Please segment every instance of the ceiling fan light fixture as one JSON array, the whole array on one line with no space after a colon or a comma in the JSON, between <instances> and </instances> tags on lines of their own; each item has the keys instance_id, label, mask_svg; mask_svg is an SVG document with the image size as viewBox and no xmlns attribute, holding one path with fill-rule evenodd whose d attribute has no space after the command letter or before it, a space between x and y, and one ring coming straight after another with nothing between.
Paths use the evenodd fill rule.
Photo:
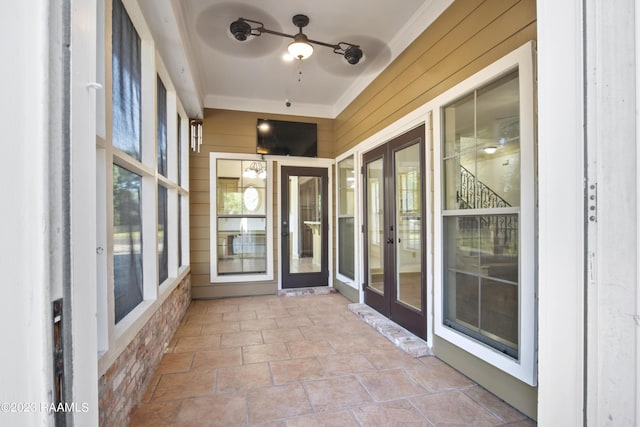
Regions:
<instances>
[{"instance_id":1,"label":"ceiling fan light fixture","mask_svg":"<svg viewBox=\"0 0 640 427\"><path fill-rule=\"evenodd\" d=\"M359 46L350 46L345 50L344 55L345 58L349 64L354 65L358 63L362 57L363 53Z\"/></svg>"},{"instance_id":2,"label":"ceiling fan light fixture","mask_svg":"<svg viewBox=\"0 0 640 427\"><path fill-rule=\"evenodd\" d=\"M230 24L230 31L236 40L241 41L245 41L250 36L259 36L263 34L269 34L293 39L293 42L288 45L288 53L294 59L302 60L310 57L313 53L314 49L312 45L324 46L332 49L334 53L344 56L346 61L352 65L357 64L363 56L363 52L360 46L345 42L341 42L337 44L333 44L307 38L307 36L302 32L302 28L309 24L309 19L306 15L298 14L293 16L292 20L293 24L299 28L299 32L293 35L265 28L262 22L241 17ZM290 58L283 57L287 60Z\"/></svg>"},{"instance_id":3,"label":"ceiling fan light fixture","mask_svg":"<svg viewBox=\"0 0 640 427\"><path fill-rule=\"evenodd\" d=\"M230 24L230 31L236 40L241 41L245 41L251 33L252 30L249 24L243 20L240 19L235 21Z\"/></svg>"},{"instance_id":4,"label":"ceiling fan light fixture","mask_svg":"<svg viewBox=\"0 0 640 427\"><path fill-rule=\"evenodd\" d=\"M307 58L311 56L313 52L313 47L309 43L307 38L304 34L300 33L294 36L294 41L288 45L288 51L295 59L302 60Z\"/></svg>"}]
</instances>

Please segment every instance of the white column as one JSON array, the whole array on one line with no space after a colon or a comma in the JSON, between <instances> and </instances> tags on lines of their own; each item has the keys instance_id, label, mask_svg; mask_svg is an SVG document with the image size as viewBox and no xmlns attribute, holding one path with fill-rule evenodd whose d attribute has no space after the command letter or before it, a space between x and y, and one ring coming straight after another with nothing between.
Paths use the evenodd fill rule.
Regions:
<instances>
[{"instance_id":1,"label":"white column","mask_svg":"<svg viewBox=\"0 0 640 427\"><path fill-rule=\"evenodd\" d=\"M0 358L0 376L4 385L0 389L0 401L3 405L0 415L0 425L46 425L52 421L51 416L39 406L43 402L49 402L52 378L51 363L51 343L48 238L48 135L48 2L26 0L4 4L0 20L0 48L6 65L0 68L0 81L2 97L0 104L0 135L0 197L2 209L0 225L0 270L3 274L0 289L0 321L2 325L2 354ZM37 406L25 408L24 404ZM12 414L5 409L17 411Z\"/></svg>"},{"instance_id":2,"label":"white column","mask_svg":"<svg viewBox=\"0 0 640 427\"><path fill-rule=\"evenodd\" d=\"M538 52L538 194L539 198L538 295L538 338L538 424L544 426L582 426L583 395L584 279L583 274L584 242L583 219L583 114L582 1L539 0L537 4Z\"/></svg>"}]
</instances>

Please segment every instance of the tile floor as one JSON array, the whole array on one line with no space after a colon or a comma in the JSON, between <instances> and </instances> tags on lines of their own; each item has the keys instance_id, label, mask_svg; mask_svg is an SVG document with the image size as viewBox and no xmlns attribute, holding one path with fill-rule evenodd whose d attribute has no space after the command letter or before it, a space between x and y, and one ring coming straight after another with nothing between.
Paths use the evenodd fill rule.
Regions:
<instances>
[{"instance_id":1,"label":"tile floor","mask_svg":"<svg viewBox=\"0 0 640 427\"><path fill-rule=\"evenodd\" d=\"M339 294L293 297L264 296L192 302L139 407L132 415L131 426L332 426L427 426L450 425L496 426L534 426L535 423L436 358L430 356L415 358L403 352L348 310L349 301Z\"/></svg>"}]
</instances>

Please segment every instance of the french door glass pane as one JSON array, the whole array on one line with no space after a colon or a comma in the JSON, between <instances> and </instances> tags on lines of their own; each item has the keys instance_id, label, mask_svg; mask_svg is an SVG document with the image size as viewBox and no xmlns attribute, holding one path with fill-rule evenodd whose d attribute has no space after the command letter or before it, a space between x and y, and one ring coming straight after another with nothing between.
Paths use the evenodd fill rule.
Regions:
<instances>
[{"instance_id":1,"label":"french door glass pane","mask_svg":"<svg viewBox=\"0 0 640 427\"><path fill-rule=\"evenodd\" d=\"M143 297L142 249L141 199L142 177L116 165L113 165L113 248L114 282L115 322L119 321L142 301Z\"/></svg>"},{"instance_id":2,"label":"french door glass pane","mask_svg":"<svg viewBox=\"0 0 640 427\"><path fill-rule=\"evenodd\" d=\"M290 273L305 273L320 272L322 268L322 226L322 208L321 204L322 186L322 178L313 176L289 176L289 263Z\"/></svg>"},{"instance_id":3,"label":"french door glass pane","mask_svg":"<svg viewBox=\"0 0 640 427\"><path fill-rule=\"evenodd\" d=\"M366 188L367 194L367 249L368 281L369 287L380 294L384 294L384 247L385 243L384 234L384 192L383 159L378 159L367 164L366 176L367 176Z\"/></svg>"},{"instance_id":4,"label":"french door glass pane","mask_svg":"<svg viewBox=\"0 0 640 427\"><path fill-rule=\"evenodd\" d=\"M402 302L418 310L422 309L422 279L421 274L422 268L422 237L421 222L422 210L420 162L420 147L417 143L394 153L395 168L395 200L396 260L397 264L396 269L397 300Z\"/></svg>"}]
</instances>

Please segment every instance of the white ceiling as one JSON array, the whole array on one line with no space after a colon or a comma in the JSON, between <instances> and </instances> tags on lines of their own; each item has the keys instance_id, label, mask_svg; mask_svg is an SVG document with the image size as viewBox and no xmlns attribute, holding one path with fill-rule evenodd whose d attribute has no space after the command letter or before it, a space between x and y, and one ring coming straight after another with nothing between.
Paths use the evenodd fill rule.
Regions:
<instances>
[{"instance_id":1,"label":"white ceiling","mask_svg":"<svg viewBox=\"0 0 640 427\"><path fill-rule=\"evenodd\" d=\"M453 0L305 0L240 0L139 0L140 8L189 117L200 117L203 107L334 118L390 63L450 5ZM265 28L289 34L297 34L298 28L290 21L294 14L306 14L311 22L302 31L311 39L334 44L342 41L359 45L365 55L358 65L351 65L329 48L315 45L313 55L307 60L286 62L281 58L292 39L266 34L241 42L234 40L228 26L239 17L263 22ZM286 99L291 102L290 108L285 105Z\"/></svg>"}]
</instances>

